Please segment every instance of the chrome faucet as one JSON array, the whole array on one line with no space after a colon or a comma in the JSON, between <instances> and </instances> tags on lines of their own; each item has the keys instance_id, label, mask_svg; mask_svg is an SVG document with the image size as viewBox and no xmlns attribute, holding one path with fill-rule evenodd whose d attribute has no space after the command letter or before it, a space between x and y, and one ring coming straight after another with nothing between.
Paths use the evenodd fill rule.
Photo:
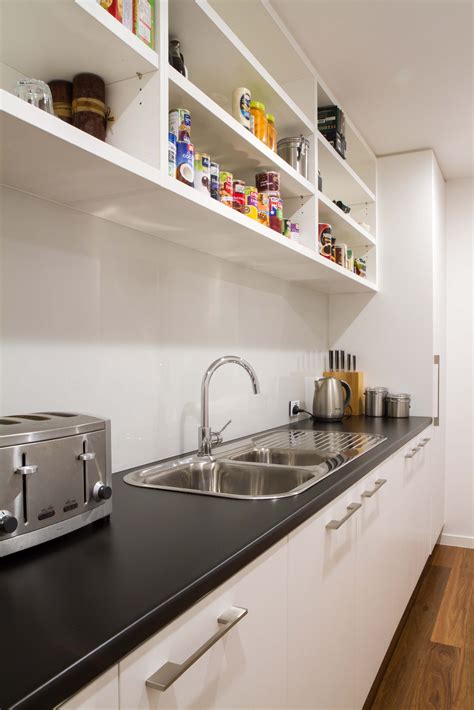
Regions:
<instances>
[{"instance_id":1,"label":"chrome faucet","mask_svg":"<svg viewBox=\"0 0 474 710\"><path fill-rule=\"evenodd\" d=\"M217 359L208 367L203 377L201 388L201 425L198 430L198 456L210 456L212 453L212 445L219 445L223 442L222 433L227 426L231 423L230 419L219 432L213 432L209 426L209 386L212 376L217 369L223 365L229 363L233 363L239 365L245 369L249 375L251 380L254 394L258 394L260 390L258 378L252 366L244 359L237 356L228 355Z\"/></svg>"}]
</instances>

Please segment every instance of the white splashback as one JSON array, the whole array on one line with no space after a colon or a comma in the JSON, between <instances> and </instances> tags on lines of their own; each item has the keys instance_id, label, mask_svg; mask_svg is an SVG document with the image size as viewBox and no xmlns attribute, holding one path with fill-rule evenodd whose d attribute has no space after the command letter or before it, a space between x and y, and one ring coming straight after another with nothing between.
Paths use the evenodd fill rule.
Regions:
<instances>
[{"instance_id":1,"label":"white splashback","mask_svg":"<svg viewBox=\"0 0 474 710\"><path fill-rule=\"evenodd\" d=\"M214 359L227 353L247 357L260 378L261 394L254 397L247 373L235 366L225 366L214 375L210 393L211 426L218 429L232 416L233 422L227 431L229 439L288 422L288 399L304 399L304 375L322 371L328 342L328 297L164 241L7 188L3 194L0 287L1 320L0 381L0 414L59 409L99 414L112 419L113 470L120 470L196 448L200 408L200 383L205 368Z\"/></svg>"}]
</instances>

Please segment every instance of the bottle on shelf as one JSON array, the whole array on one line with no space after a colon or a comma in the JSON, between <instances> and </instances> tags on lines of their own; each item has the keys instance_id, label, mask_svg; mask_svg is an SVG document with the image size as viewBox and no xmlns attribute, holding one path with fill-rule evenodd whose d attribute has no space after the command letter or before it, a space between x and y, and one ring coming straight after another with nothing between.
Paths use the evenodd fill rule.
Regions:
<instances>
[{"instance_id":1,"label":"bottle on shelf","mask_svg":"<svg viewBox=\"0 0 474 710\"><path fill-rule=\"evenodd\" d=\"M233 115L236 120L248 130L251 131L251 115L250 111L251 97L250 91L244 87L237 87L233 93Z\"/></svg>"},{"instance_id":2,"label":"bottle on shelf","mask_svg":"<svg viewBox=\"0 0 474 710\"><path fill-rule=\"evenodd\" d=\"M262 141L262 142L267 143L267 129L268 125L267 118L265 111L265 106L263 103L255 101L251 101L250 106L250 111L253 117L254 121L254 135Z\"/></svg>"},{"instance_id":3,"label":"bottle on shelf","mask_svg":"<svg viewBox=\"0 0 474 710\"><path fill-rule=\"evenodd\" d=\"M275 117L271 114L267 114L267 144L270 149L275 152L277 151L277 133L275 125Z\"/></svg>"},{"instance_id":4,"label":"bottle on shelf","mask_svg":"<svg viewBox=\"0 0 474 710\"><path fill-rule=\"evenodd\" d=\"M187 70L184 62L184 58L181 52L180 44L180 40L176 39L170 39L169 44L169 64L175 68L179 73L186 77L187 77Z\"/></svg>"}]
</instances>

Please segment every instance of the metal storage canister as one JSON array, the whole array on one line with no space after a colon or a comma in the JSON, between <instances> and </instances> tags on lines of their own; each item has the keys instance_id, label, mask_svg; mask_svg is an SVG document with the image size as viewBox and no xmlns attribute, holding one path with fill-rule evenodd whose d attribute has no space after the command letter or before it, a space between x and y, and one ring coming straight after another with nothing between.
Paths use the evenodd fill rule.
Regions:
<instances>
[{"instance_id":1,"label":"metal storage canister","mask_svg":"<svg viewBox=\"0 0 474 710\"><path fill-rule=\"evenodd\" d=\"M366 416L377 417L382 417L385 413L385 401L388 393L388 389L383 387L377 387L369 388L369 387L365 389L365 412Z\"/></svg>"},{"instance_id":2,"label":"metal storage canister","mask_svg":"<svg viewBox=\"0 0 474 710\"><path fill-rule=\"evenodd\" d=\"M284 159L288 163L301 175L305 178L307 178L308 174L309 141L302 135L298 137L285 138L278 141L277 149L278 155Z\"/></svg>"},{"instance_id":3,"label":"metal storage canister","mask_svg":"<svg viewBox=\"0 0 474 710\"><path fill-rule=\"evenodd\" d=\"M386 416L390 418L407 418L409 415L411 396L403 393L404 394L388 394L386 398Z\"/></svg>"}]
</instances>

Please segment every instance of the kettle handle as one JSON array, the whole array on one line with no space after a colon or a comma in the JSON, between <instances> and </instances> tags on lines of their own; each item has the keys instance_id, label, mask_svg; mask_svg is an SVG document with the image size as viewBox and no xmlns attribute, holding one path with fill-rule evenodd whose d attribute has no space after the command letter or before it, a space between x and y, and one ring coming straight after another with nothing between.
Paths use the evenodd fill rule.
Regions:
<instances>
[{"instance_id":1,"label":"kettle handle","mask_svg":"<svg viewBox=\"0 0 474 710\"><path fill-rule=\"evenodd\" d=\"M344 402L344 410L350 403L352 397L352 393L350 385L345 381L344 380L340 380L340 382L344 389L346 394Z\"/></svg>"}]
</instances>

